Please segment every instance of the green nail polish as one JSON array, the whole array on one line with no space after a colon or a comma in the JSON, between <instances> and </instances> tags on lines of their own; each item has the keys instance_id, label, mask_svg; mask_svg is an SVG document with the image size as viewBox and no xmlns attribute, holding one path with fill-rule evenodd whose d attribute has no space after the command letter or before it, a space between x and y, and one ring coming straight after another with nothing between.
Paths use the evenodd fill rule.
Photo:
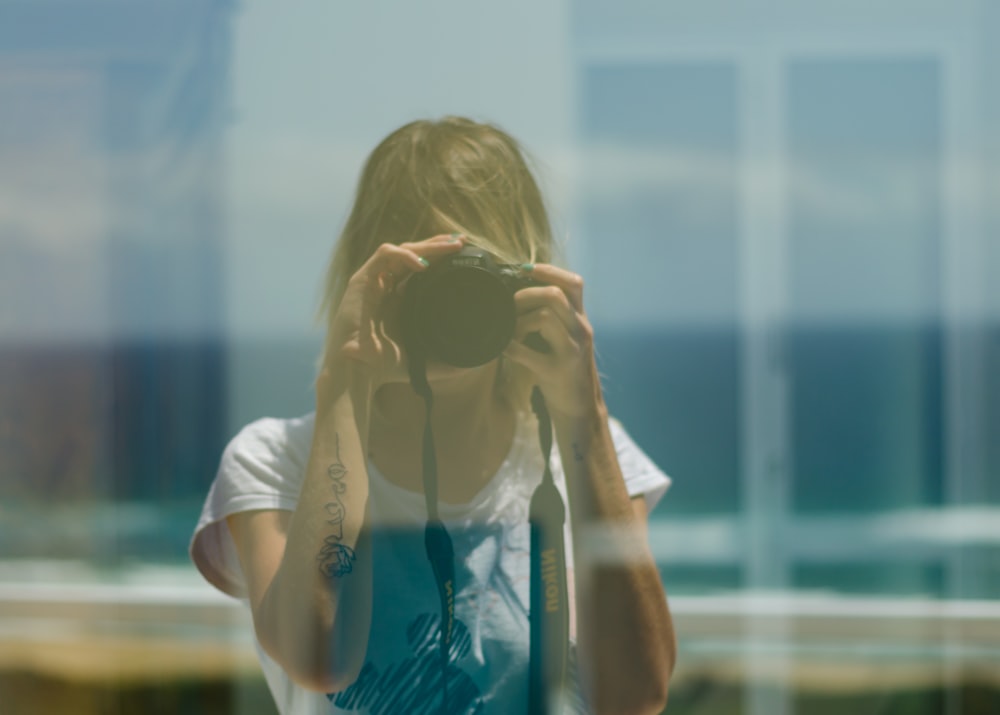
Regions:
<instances>
[{"instance_id":1,"label":"green nail polish","mask_svg":"<svg viewBox=\"0 0 1000 715\"><path fill-rule=\"evenodd\" d=\"M451 239L454 239L456 240L463 235L457 232L454 232L450 234Z\"/></svg>"},{"instance_id":2,"label":"green nail polish","mask_svg":"<svg viewBox=\"0 0 1000 715\"><path fill-rule=\"evenodd\" d=\"M430 265L426 258L420 257L419 260L420 264L424 266L425 268L430 266L428 265Z\"/></svg>"},{"instance_id":3,"label":"green nail polish","mask_svg":"<svg viewBox=\"0 0 1000 715\"><path fill-rule=\"evenodd\" d=\"M534 267L534 263L525 263L520 266L521 270L526 271L524 272L529 272L533 271Z\"/></svg>"}]
</instances>

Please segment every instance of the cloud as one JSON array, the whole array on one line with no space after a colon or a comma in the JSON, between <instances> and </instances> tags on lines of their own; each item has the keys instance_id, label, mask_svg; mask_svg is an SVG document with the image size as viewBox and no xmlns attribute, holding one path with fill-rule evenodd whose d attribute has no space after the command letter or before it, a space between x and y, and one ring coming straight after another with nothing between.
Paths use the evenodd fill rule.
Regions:
<instances>
[{"instance_id":1,"label":"cloud","mask_svg":"<svg viewBox=\"0 0 1000 715\"><path fill-rule=\"evenodd\" d=\"M107 234L109 201L106 195L107 178L105 158L97 151L74 142L53 141L42 144L5 146L0 179L0 241L20 240L51 253L74 247L93 245Z\"/></svg>"}]
</instances>

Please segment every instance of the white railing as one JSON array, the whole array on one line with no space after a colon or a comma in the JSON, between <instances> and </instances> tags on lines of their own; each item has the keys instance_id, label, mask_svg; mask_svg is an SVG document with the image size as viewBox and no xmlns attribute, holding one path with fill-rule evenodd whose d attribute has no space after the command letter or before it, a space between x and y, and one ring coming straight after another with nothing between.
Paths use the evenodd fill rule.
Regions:
<instances>
[{"instance_id":1,"label":"white railing","mask_svg":"<svg viewBox=\"0 0 1000 715\"><path fill-rule=\"evenodd\" d=\"M767 676L769 660L775 663L774 677L787 687L820 687L826 677L848 688L850 682L863 683L874 667L886 677L933 679L961 677L961 673L994 673L1000 686L1000 601L859 597L807 592L736 592L697 596L669 596L681 648L680 675L759 679ZM34 669L53 675L94 680L172 676L205 677L256 671L249 616L244 604L221 594L202 581L192 567L148 567L119 572L112 580L80 564L35 562L33 566L8 561L0 568L0 668ZM31 574L32 580L12 580L18 572ZM755 663L751 674L745 665Z\"/></svg>"}]
</instances>

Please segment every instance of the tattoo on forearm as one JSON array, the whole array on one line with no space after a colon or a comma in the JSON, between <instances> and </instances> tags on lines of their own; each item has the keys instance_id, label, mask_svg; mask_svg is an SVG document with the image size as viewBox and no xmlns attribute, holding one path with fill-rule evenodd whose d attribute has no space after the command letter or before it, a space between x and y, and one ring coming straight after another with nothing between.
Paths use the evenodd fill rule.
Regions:
<instances>
[{"instance_id":1,"label":"tattoo on forearm","mask_svg":"<svg viewBox=\"0 0 1000 715\"><path fill-rule=\"evenodd\" d=\"M573 454L575 461L580 462L584 461L584 455L579 445L575 442L573 442L572 445Z\"/></svg>"},{"instance_id":2,"label":"tattoo on forearm","mask_svg":"<svg viewBox=\"0 0 1000 715\"><path fill-rule=\"evenodd\" d=\"M332 483L335 501L326 504L325 508L329 516L328 523L334 527L334 531L337 539L343 539L343 524L346 514L346 509L340 497L346 490L346 485L343 481L347 471L339 459L339 436L334 436L337 440L337 460L328 469L328 475Z\"/></svg>"},{"instance_id":3,"label":"tattoo on forearm","mask_svg":"<svg viewBox=\"0 0 1000 715\"><path fill-rule=\"evenodd\" d=\"M320 570L323 575L329 578L344 576L351 573L356 556L354 550L338 541L335 536L327 536L324 541L324 545L319 554Z\"/></svg>"},{"instance_id":4,"label":"tattoo on forearm","mask_svg":"<svg viewBox=\"0 0 1000 715\"><path fill-rule=\"evenodd\" d=\"M343 576L351 573L356 556L354 550L341 542L343 538L343 526L346 515L346 509L341 497L347 487L344 481L347 471L340 458L339 449L339 434L335 434L335 462L326 470L331 481L335 500L326 504L325 509L330 517L327 522L333 527L333 532L324 539L324 544L318 556L320 572L328 578Z\"/></svg>"}]
</instances>

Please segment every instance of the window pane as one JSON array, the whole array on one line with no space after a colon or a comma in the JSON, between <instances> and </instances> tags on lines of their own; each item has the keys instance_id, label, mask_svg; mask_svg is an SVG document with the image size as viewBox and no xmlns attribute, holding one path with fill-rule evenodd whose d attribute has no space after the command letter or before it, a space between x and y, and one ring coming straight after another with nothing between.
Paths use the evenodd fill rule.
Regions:
<instances>
[{"instance_id":1,"label":"window pane","mask_svg":"<svg viewBox=\"0 0 1000 715\"><path fill-rule=\"evenodd\" d=\"M804 511L861 510L940 503L942 495L941 359L938 321L940 300L940 80L937 62L918 58L887 60L799 60L788 65L788 137L790 172L790 300L793 322L790 348L794 381L792 408L796 508Z\"/></svg>"},{"instance_id":2,"label":"window pane","mask_svg":"<svg viewBox=\"0 0 1000 715\"><path fill-rule=\"evenodd\" d=\"M684 475L671 492L668 508L682 513L736 511L740 502L738 430L738 375L736 211L736 76L732 65L714 64L596 65L585 69L581 117L586 163L579 236L583 240L589 311L597 329L598 348L610 407L666 472Z\"/></svg>"}]
</instances>

